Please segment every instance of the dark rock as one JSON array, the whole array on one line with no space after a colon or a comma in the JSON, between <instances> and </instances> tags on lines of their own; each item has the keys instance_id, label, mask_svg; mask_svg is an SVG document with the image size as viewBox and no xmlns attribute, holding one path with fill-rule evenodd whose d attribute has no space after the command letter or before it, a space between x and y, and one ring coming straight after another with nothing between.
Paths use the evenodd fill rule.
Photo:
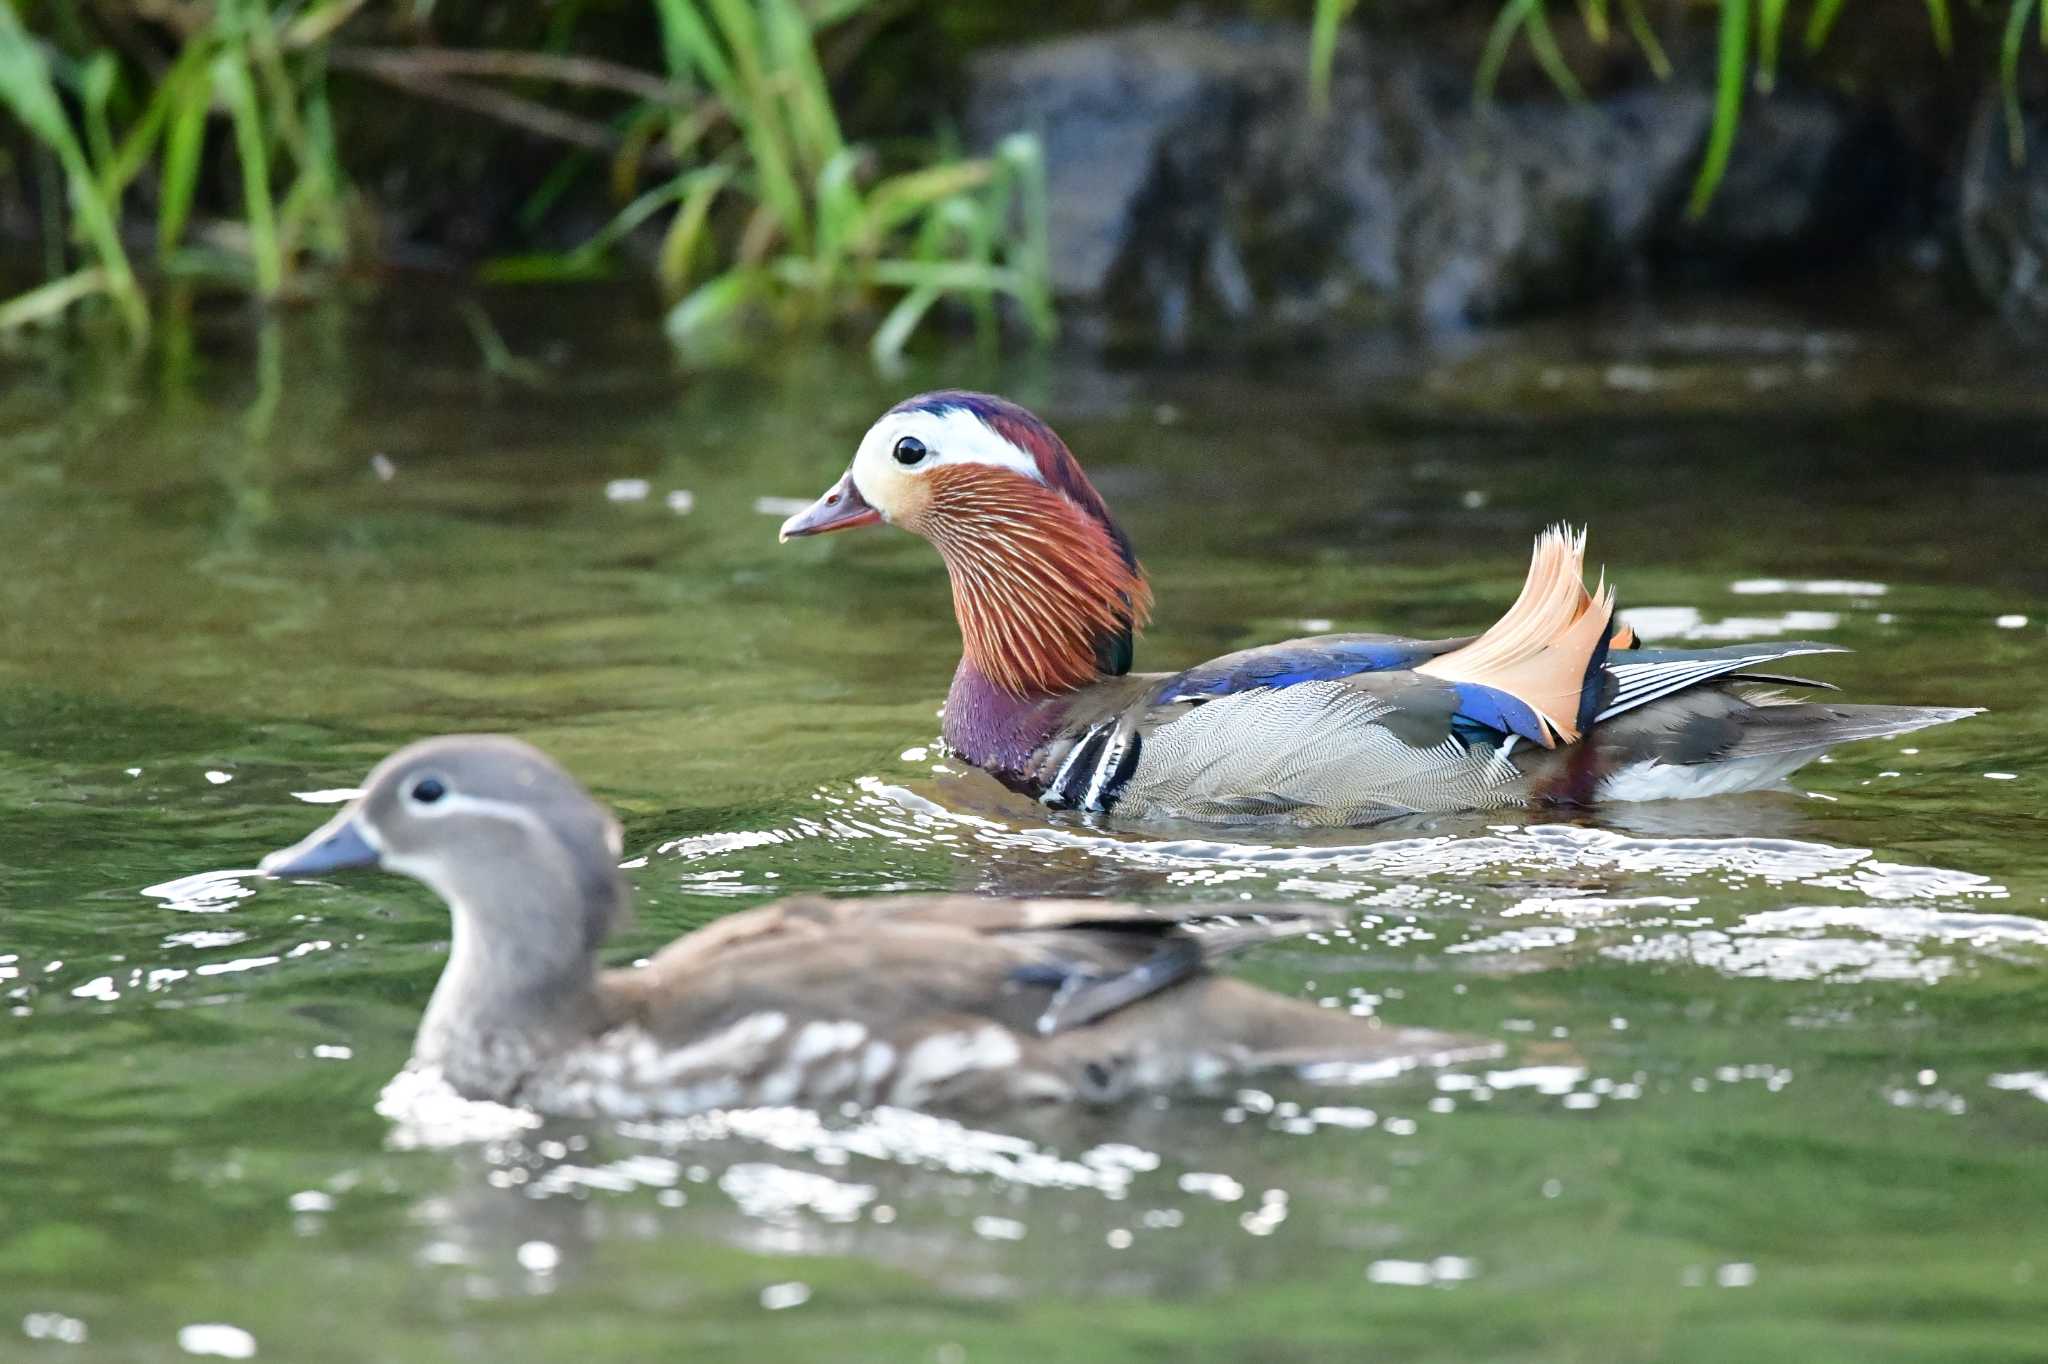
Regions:
<instances>
[{"instance_id":1,"label":"dark rock","mask_svg":"<svg viewBox=\"0 0 2048 1364\"><path fill-rule=\"evenodd\" d=\"M1044 145L1049 176L1054 285L1063 296L1103 303L1171 344L1187 338L1199 300L1240 321L1257 306L1240 242L1227 226L1233 196L1242 208L1269 193L1317 193L1299 174L1254 175L1246 155L1262 138L1252 125L1285 122L1303 97L1301 35L1249 29L1217 30L1155 24L984 53L972 62L969 134L982 146L1018 129L1036 133ZM1287 201L1252 217L1316 219L1316 209Z\"/></svg>"},{"instance_id":2,"label":"dark rock","mask_svg":"<svg viewBox=\"0 0 2048 1364\"><path fill-rule=\"evenodd\" d=\"M1733 266L1799 262L1836 255L1855 246L1895 218L1902 199L1898 187L1912 175L1904 145L1892 122L1878 109L1857 109L1839 98L1815 91L1790 90L1747 101L1728 168L1705 214L1696 221L1674 215L1659 244L1668 255Z\"/></svg>"},{"instance_id":3,"label":"dark rock","mask_svg":"<svg viewBox=\"0 0 2048 1364\"><path fill-rule=\"evenodd\" d=\"M1973 280L1986 298L2007 318L2035 326L2048 325L2048 112L2034 110L2023 121L2026 156L2017 166L2012 159L2005 117L1996 102L1987 98L1974 123L1959 192L1963 254Z\"/></svg>"},{"instance_id":4,"label":"dark rock","mask_svg":"<svg viewBox=\"0 0 2048 1364\"><path fill-rule=\"evenodd\" d=\"M1655 252L1734 263L1837 249L1868 229L1893 164L1872 149L1897 145L1831 101L1800 95L1753 101L1719 198L1702 223L1683 223L1683 209L1710 125L1711 103L1696 83L1660 84L1581 104L1541 98L1474 110L1469 71L1413 50L1346 37L1334 74L1330 112L1319 117L1307 105L1305 31L1273 25L1191 26L1158 23L983 53L970 68L969 131L982 146L1021 128L1044 140L1050 184L1056 289L1111 321L1114 337L1174 347L1210 338L1299 337L1336 324L1400 316L1434 326L1501 319L1589 297L1638 275Z\"/></svg>"},{"instance_id":5,"label":"dark rock","mask_svg":"<svg viewBox=\"0 0 2048 1364\"><path fill-rule=\"evenodd\" d=\"M1626 279L1659 226L1673 213L1708 123L1707 99L1691 90L1661 85L1594 104L1525 102L1417 125L1426 152L1408 169L1406 194L1412 206L1403 232L1405 297L1409 313L1432 324L1499 319L1589 296Z\"/></svg>"}]
</instances>

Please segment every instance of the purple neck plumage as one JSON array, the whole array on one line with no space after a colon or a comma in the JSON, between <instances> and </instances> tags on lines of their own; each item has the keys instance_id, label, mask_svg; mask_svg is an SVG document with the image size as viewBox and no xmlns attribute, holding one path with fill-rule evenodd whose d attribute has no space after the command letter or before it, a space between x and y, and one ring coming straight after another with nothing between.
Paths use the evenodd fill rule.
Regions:
<instances>
[{"instance_id":1,"label":"purple neck plumage","mask_svg":"<svg viewBox=\"0 0 2048 1364\"><path fill-rule=\"evenodd\" d=\"M962 659L945 703L942 731L946 744L964 760L1013 785L1025 781L1035 756L1059 728L1069 698L1063 696L1019 697L987 678L969 658Z\"/></svg>"}]
</instances>

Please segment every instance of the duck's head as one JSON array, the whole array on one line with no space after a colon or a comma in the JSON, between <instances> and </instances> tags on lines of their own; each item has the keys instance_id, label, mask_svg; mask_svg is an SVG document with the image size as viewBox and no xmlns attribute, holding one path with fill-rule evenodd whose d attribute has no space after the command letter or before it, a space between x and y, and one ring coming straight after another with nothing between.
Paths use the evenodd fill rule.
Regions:
<instances>
[{"instance_id":1,"label":"duck's head","mask_svg":"<svg viewBox=\"0 0 2048 1364\"><path fill-rule=\"evenodd\" d=\"M1058 693L1130 669L1134 633L1149 616L1150 592L1129 541L1065 443L1050 427L1018 404L990 395L946 390L912 397L890 409L865 434L845 475L813 505L785 521L782 540L886 522L921 535L937 548L948 566L967 659L991 680L1018 695Z\"/></svg>"},{"instance_id":2,"label":"duck's head","mask_svg":"<svg viewBox=\"0 0 2048 1364\"><path fill-rule=\"evenodd\" d=\"M264 857L260 871L273 878L315 875L350 868L376 866L422 881L448 901L458 920L473 919L482 932L594 949L626 913L627 892L617 867L622 845L620 826L579 784L547 756L526 743L502 735L464 735L425 740L400 750L375 767L355 799L304 840Z\"/></svg>"}]
</instances>

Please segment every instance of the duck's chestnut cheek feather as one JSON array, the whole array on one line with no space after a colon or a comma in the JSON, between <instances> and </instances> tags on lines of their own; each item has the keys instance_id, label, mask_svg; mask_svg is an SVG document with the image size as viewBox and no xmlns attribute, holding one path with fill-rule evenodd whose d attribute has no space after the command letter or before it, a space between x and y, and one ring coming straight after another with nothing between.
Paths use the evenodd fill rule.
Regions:
<instances>
[{"instance_id":1,"label":"duck's chestnut cheek feather","mask_svg":"<svg viewBox=\"0 0 2048 1364\"><path fill-rule=\"evenodd\" d=\"M863 498L849 469L834 486L808 508L792 516L781 525L779 539L785 542L792 538L820 534L878 523L881 519L880 513Z\"/></svg>"}]
</instances>

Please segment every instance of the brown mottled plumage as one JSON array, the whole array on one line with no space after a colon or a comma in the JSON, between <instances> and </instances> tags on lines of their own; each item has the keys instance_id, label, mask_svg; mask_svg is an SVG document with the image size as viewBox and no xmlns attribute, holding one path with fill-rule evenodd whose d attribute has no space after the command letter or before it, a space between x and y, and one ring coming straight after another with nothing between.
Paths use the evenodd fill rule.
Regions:
<instances>
[{"instance_id":1,"label":"brown mottled plumage","mask_svg":"<svg viewBox=\"0 0 2048 1364\"><path fill-rule=\"evenodd\" d=\"M595 951L626 905L615 823L570 777L537 750L509 738L470 735L419 742L381 763L356 800L303 842L264 859L266 874L288 878L372 863L422 880L449 902L454 928L450 958L419 1030L413 1066L437 1071L463 1095L572 1115L659 1116L727 1106L889 1104L982 1112L1033 1102L1109 1102L1137 1090L1197 1083L1245 1070L1326 1063L1395 1069L1430 1060L1493 1054L1486 1044L1320 1008L1209 973L1218 956L1332 922L1328 908L1154 908L1101 900L1006 900L930 895L839 901L807 895L730 916L674 942L639 969L599 971Z\"/></svg>"}]
</instances>

